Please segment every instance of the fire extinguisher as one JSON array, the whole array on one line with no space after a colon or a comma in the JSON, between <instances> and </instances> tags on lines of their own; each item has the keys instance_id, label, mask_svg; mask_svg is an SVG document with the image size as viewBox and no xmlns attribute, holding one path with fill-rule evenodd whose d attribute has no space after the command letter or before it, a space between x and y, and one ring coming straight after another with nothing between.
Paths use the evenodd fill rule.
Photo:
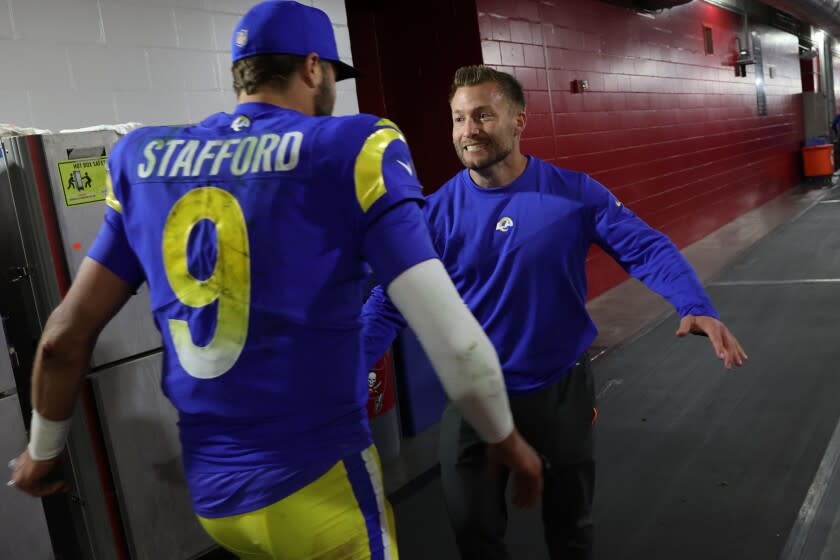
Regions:
<instances>
[{"instance_id":1,"label":"fire extinguisher","mask_svg":"<svg viewBox=\"0 0 840 560\"><path fill-rule=\"evenodd\" d=\"M373 418L381 415L393 409L395 404L394 376L393 357L389 349L372 368L368 373L368 392L369 398L367 404L368 417Z\"/></svg>"}]
</instances>

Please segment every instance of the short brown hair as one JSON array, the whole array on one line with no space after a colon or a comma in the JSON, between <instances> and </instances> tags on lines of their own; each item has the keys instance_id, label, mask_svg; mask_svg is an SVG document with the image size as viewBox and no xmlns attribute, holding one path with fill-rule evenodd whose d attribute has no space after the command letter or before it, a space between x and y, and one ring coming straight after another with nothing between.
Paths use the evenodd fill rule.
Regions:
<instances>
[{"instance_id":1,"label":"short brown hair","mask_svg":"<svg viewBox=\"0 0 840 560\"><path fill-rule=\"evenodd\" d=\"M252 94L261 86L268 85L282 92L289 87L291 77L305 60L304 56L285 54L263 54L237 60L232 66L233 86L237 96L241 93ZM321 60L322 67L330 63L327 61Z\"/></svg>"},{"instance_id":2,"label":"short brown hair","mask_svg":"<svg viewBox=\"0 0 840 560\"><path fill-rule=\"evenodd\" d=\"M477 85L490 82L497 84L505 97L520 111L524 111L526 106L524 91L521 85L516 78L509 74L484 65L461 66L455 73L448 100L451 102L458 88Z\"/></svg>"}]
</instances>

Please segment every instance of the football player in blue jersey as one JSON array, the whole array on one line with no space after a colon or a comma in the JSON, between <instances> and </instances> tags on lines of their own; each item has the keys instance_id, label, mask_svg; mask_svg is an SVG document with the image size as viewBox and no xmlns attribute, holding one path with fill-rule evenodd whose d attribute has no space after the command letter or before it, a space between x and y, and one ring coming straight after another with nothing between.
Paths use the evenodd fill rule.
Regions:
<instances>
[{"instance_id":1,"label":"football player in blue jersey","mask_svg":"<svg viewBox=\"0 0 840 560\"><path fill-rule=\"evenodd\" d=\"M185 472L195 511L207 532L227 549L247 559L348 558L396 559L395 532L366 418L366 380L362 354L360 310L367 261L391 298L418 335L449 395L490 448L493 465L505 464L516 473L515 502L531 507L542 490L542 461L515 430L495 350L454 288L434 250L420 206L424 201L404 136L393 122L370 115L330 117L335 98L335 81L357 75L355 70L339 60L331 23L324 12L295 2L268 1L255 6L239 22L232 39L233 75L239 103L232 114L218 113L195 126L139 128L116 144L109 158L110 181L104 225L63 302L50 316L39 345L33 373L33 415L30 445L15 463L11 482L32 495L45 495L63 488L48 478L64 446L71 415L98 333L144 281L148 283L154 317L164 342L162 388L177 409Z\"/></svg>"},{"instance_id":2,"label":"football player in blue jersey","mask_svg":"<svg viewBox=\"0 0 840 560\"><path fill-rule=\"evenodd\" d=\"M592 427L597 417L592 376L586 352L598 333L586 309L585 259L592 243L601 246L631 274L668 300L681 316L678 337L692 332L708 334L715 352L728 368L741 365L747 357L739 343L723 324L690 265L669 239L640 220L604 187L585 174L564 170L521 152L519 144L527 119L523 89L514 77L486 66L470 66L457 70L450 95L455 149L465 168L428 198L425 210L434 243L456 287L493 342L499 354L515 422L525 437L548 461L542 505L544 531L551 558L567 560L592 558L592 502L594 483ZM441 422L441 476L447 507L462 559L510 559L504 540L506 515L504 478L489 480L483 476L485 445L456 408L448 407ZM369 364L389 345L404 322L381 288L376 288L363 309L365 348Z\"/></svg>"}]
</instances>

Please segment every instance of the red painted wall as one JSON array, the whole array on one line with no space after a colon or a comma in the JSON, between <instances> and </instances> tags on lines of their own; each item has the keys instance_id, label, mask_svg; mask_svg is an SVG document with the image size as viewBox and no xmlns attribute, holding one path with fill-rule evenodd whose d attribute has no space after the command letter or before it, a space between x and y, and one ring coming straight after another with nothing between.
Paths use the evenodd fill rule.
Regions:
<instances>
[{"instance_id":1,"label":"red painted wall","mask_svg":"<svg viewBox=\"0 0 840 560\"><path fill-rule=\"evenodd\" d=\"M666 233L679 247L690 244L798 183L800 170L799 151L802 139L801 82L796 36L761 25L753 28L762 38L767 94L768 116L757 115L754 67L749 65L747 78L736 78L732 64L736 36L742 32L741 16L700 1L668 10L651 19L619 7L594 0L476 0L484 63L517 75L527 92L529 122L522 143L523 151L565 167L590 173L651 225ZM599 248L590 254L588 269L591 297L622 281L627 275ZM715 53L704 55L703 24L712 26ZM573 94L571 82L588 79L589 91ZM775 66L775 78L769 79L769 66Z\"/></svg>"}]
</instances>

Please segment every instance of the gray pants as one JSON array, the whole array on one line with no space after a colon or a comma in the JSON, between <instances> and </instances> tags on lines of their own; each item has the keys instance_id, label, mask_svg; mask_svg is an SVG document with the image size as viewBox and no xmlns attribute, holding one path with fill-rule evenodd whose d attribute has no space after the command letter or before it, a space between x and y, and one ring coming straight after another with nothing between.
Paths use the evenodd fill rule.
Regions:
<instances>
[{"instance_id":1,"label":"gray pants","mask_svg":"<svg viewBox=\"0 0 840 560\"><path fill-rule=\"evenodd\" d=\"M590 560L592 556L592 523L591 510L594 486L593 438L592 429L595 401L593 380L588 357L584 357L558 381L549 387L523 395L510 397L514 420L521 434L547 461L542 507L544 533L552 560ZM441 422L440 456L442 485L447 508L462 560L494 560L511 558L504 541L507 519L505 492L508 478L507 471L497 481L487 477L486 446L453 406L448 406Z\"/></svg>"}]
</instances>

